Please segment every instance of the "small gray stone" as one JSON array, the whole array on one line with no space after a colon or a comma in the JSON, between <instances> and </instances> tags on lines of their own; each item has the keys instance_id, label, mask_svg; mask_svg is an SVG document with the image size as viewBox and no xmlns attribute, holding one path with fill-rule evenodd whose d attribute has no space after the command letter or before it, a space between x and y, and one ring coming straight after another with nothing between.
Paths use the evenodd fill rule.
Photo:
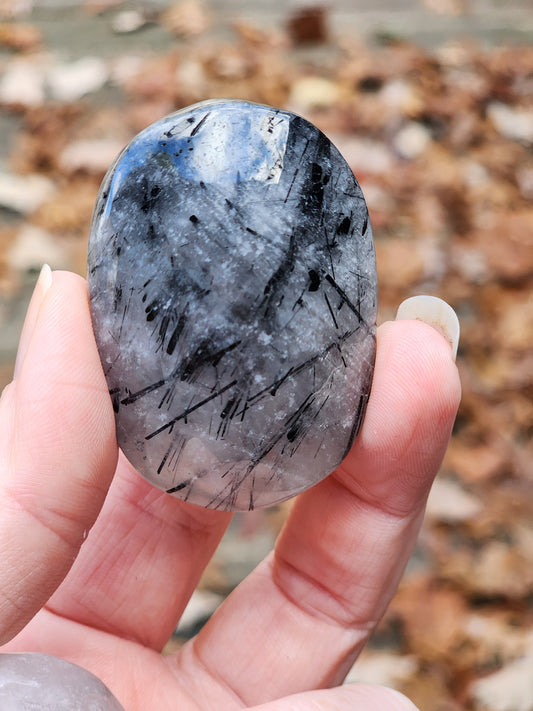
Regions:
<instances>
[{"instance_id":1,"label":"small gray stone","mask_svg":"<svg viewBox=\"0 0 533 711\"><path fill-rule=\"evenodd\" d=\"M106 686L93 674L78 666L61 659L45 654L34 653L0 654L0 711L125 711Z\"/></svg>"},{"instance_id":2,"label":"small gray stone","mask_svg":"<svg viewBox=\"0 0 533 711\"><path fill-rule=\"evenodd\" d=\"M118 157L103 182L93 217L88 258L88 274L94 331L116 413L118 443L140 473L158 487L189 502L218 509L244 510L279 502L322 480L342 461L361 425L371 386L375 353L376 273L372 235L363 194L348 165L327 137L306 120L289 112L245 102L220 100L198 104L165 117L140 133Z\"/></svg>"}]
</instances>

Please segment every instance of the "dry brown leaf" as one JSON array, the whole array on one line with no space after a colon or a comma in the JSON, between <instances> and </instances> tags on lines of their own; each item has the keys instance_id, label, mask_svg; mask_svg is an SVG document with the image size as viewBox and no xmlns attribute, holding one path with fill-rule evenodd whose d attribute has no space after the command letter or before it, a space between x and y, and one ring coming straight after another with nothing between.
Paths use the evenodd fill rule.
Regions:
<instances>
[{"instance_id":1,"label":"dry brown leaf","mask_svg":"<svg viewBox=\"0 0 533 711\"><path fill-rule=\"evenodd\" d=\"M378 274L381 284L385 285L387 289L402 289L408 294L408 290L421 280L424 275L426 264L423 251L417 243L411 240L404 240L399 238L376 241L376 256L378 268Z\"/></svg>"},{"instance_id":2,"label":"dry brown leaf","mask_svg":"<svg viewBox=\"0 0 533 711\"><path fill-rule=\"evenodd\" d=\"M466 482L485 482L498 477L505 471L507 463L507 453L494 445L466 443L455 437L451 442L445 455L443 469L454 473Z\"/></svg>"},{"instance_id":3,"label":"dry brown leaf","mask_svg":"<svg viewBox=\"0 0 533 711\"><path fill-rule=\"evenodd\" d=\"M528 655L510 663L498 671L472 684L470 692L480 711L533 711L533 650Z\"/></svg>"},{"instance_id":4,"label":"dry brown leaf","mask_svg":"<svg viewBox=\"0 0 533 711\"><path fill-rule=\"evenodd\" d=\"M438 477L434 483L427 501L426 512L426 516L430 519L445 523L454 524L470 520L477 516L483 509L483 504L481 500L468 492L455 481L442 477Z\"/></svg>"},{"instance_id":5,"label":"dry brown leaf","mask_svg":"<svg viewBox=\"0 0 533 711\"><path fill-rule=\"evenodd\" d=\"M511 544L497 540L489 540L479 550L473 547L469 549L465 548L451 556L447 560L443 560L440 571L443 577L453 581L465 589L471 595L489 598L497 598L501 597L516 600L524 598L533 593L533 550L517 543Z\"/></svg>"},{"instance_id":6,"label":"dry brown leaf","mask_svg":"<svg viewBox=\"0 0 533 711\"><path fill-rule=\"evenodd\" d=\"M95 201L100 181L98 176L87 178L72 178L63 184L51 200L46 201L35 214L33 218L34 223L53 234L67 234L87 237Z\"/></svg>"},{"instance_id":7,"label":"dry brown leaf","mask_svg":"<svg viewBox=\"0 0 533 711\"><path fill-rule=\"evenodd\" d=\"M408 578L402 585L391 606L391 614L400 616L403 632L409 646L409 651L418 655L428 661L437 661L447 658L459 649L465 638L464 619L468 609L466 601L457 590L436 585L429 576L420 575L415 578Z\"/></svg>"},{"instance_id":8,"label":"dry brown leaf","mask_svg":"<svg viewBox=\"0 0 533 711\"><path fill-rule=\"evenodd\" d=\"M443 669L429 667L428 669L420 672L414 677L402 685L400 690L416 705L416 707L425 711L462 711L462 706L455 701L446 681L446 676Z\"/></svg>"},{"instance_id":9,"label":"dry brown leaf","mask_svg":"<svg viewBox=\"0 0 533 711\"><path fill-rule=\"evenodd\" d=\"M295 8L287 20L287 28L290 39L295 45L325 43L328 38L328 6L316 2L307 6Z\"/></svg>"},{"instance_id":10,"label":"dry brown leaf","mask_svg":"<svg viewBox=\"0 0 533 711\"><path fill-rule=\"evenodd\" d=\"M2 23L0 25L0 44L9 49L19 51L25 51L36 48L42 43L42 32L34 25L23 23Z\"/></svg>"},{"instance_id":11,"label":"dry brown leaf","mask_svg":"<svg viewBox=\"0 0 533 711\"><path fill-rule=\"evenodd\" d=\"M207 31L211 23L211 19L204 3L199 0L183 0L172 5L164 11L161 17L161 23L177 36L186 37L195 37L200 35Z\"/></svg>"},{"instance_id":12,"label":"dry brown leaf","mask_svg":"<svg viewBox=\"0 0 533 711\"><path fill-rule=\"evenodd\" d=\"M230 45L223 45L210 60L207 64L210 72L217 78L232 81L241 80L249 78L255 74L256 68L253 54L249 52L244 51L243 48Z\"/></svg>"},{"instance_id":13,"label":"dry brown leaf","mask_svg":"<svg viewBox=\"0 0 533 711\"><path fill-rule=\"evenodd\" d=\"M531 641L531 631L526 627L521 627L517 625L516 615L501 609L474 611L465 617L465 629L472 651L464 654L463 669L466 663L473 669L484 670L521 657L528 652Z\"/></svg>"},{"instance_id":14,"label":"dry brown leaf","mask_svg":"<svg viewBox=\"0 0 533 711\"><path fill-rule=\"evenodd\" d=\"M174 54L169 55L152 57L142 62L137 71L125 81L125 89L136 98L161 101L167 98L174 99L177 90L176 81L176 70L179 60Z\"/></svg>"}]
</instances>

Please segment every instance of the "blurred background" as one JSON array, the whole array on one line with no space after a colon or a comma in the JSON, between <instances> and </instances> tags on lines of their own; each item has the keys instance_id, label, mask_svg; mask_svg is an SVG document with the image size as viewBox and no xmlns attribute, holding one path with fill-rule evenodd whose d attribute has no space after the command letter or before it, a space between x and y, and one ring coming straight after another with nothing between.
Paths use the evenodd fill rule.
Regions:
<instances>
[{"instance_id":1,"label":"blurred background","mask_svg":"<svg viewBox=\"0 0 533 711\"><path fill-rule=\"evenodd\" d=\"M355 172L367 200L375 235L379 280L380 322L394 316L398 304L411 294L430 293L446 299L459 314L462 330L458 360L464 394L452 441L431 496L421 537L395 600L348 679L388 684L406 693L424 711L533 711L533 7L530 0L332 0L323 3L244 0L122 2L118 0L0 0L0 388L9 382L25 309L42 262L84 274L89 225L99 183L113 158L135 133L165 114L199 100L216 97L241 98L287 108L308 117L332 139ZM174 649L200 627L223 598L271 547L291 503L268 510L236 516L167 650Z\"/></svg>"}]
</instances>

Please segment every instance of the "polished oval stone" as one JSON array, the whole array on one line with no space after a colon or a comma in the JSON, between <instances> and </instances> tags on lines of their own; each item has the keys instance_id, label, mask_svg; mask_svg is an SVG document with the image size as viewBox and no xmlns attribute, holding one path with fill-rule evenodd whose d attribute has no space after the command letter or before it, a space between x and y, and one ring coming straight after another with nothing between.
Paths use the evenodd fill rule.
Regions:
<instances>
[{"instance_id":1,"label":"polished oval stone","mask_svg":"<svg viewBox=\"0 0 533 711\"><path fill-rule=\"evenodd\" d=\"M88 258L90 301L95 335L116 413L118 443L134 467L155 486L194 504L220 509L245 510L280 502L323 479L342 461L361 425L371 386L375 353L376 271L371 229L362 192L348 165L327 137L309 122L289 112L246 102L221 100L201 103L167 116L141 132L118 157L103 182L93 217Z\"/></svg>"},{"instance_id":2,"label":"polished oval stone","mask_svg":"<svg viewBox=\"0 0 533 711\"><path fill-rule=\"evenodd\" d=\"M103 683L91 673L76 665L50 655L38 653L21 653L17 654L0 654L0 711L124 711L122 706Z\"/></svg>"}]
</instances>

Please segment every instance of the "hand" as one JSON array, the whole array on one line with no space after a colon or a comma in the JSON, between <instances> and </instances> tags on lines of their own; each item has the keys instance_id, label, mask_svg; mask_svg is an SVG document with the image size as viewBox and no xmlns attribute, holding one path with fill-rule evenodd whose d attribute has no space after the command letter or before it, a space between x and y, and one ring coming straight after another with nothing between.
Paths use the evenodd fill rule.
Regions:
<instances>
[{"instance_id":1,"label":"hand","mask_svg":"<svg viewBox=\"0 0 533 711\"><path fill-rule=\"evenodd\" d=\"M234 591L197 636L174 655L164 657L160 654L229 522L229 513L201 509L175 499L149 486L118 453L111 404L92 334L85 280L70 273L44 271L36 287L23 330L13 382L5 389L0 402L0 633L1 651L40 651L63 657L92 671L107 684L128 711L225 710L258 706L264 711L352 709L389 711L414 708L403 696L383 688L355 685L332 688L341 683L394 593L417 536L428 492L447 445L460 394L458 376L447 341L429 325L414 321L388 322L379 328L374 385L362 432L341 467L323 482L298 497L273 553Z\"/></svg>"}]
</instances>

